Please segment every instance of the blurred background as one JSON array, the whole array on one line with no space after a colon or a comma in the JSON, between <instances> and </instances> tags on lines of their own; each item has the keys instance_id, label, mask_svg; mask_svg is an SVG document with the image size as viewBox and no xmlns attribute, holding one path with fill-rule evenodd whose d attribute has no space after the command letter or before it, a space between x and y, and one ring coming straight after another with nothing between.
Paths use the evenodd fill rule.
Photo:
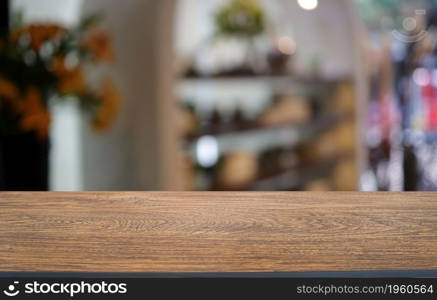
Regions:
<instances>
[{"instance_id":1,"label":"blurred background","mask_svg":"<svg viewBox=\"0 0 437 300\"><path fill-rule=\"evenodd\" d=\"M437 189L437 1L369 0L113 0L10 0L1 2L0 15L0 190L97 190L342 191L408 191Z\"/></svg>"}]
</instances>

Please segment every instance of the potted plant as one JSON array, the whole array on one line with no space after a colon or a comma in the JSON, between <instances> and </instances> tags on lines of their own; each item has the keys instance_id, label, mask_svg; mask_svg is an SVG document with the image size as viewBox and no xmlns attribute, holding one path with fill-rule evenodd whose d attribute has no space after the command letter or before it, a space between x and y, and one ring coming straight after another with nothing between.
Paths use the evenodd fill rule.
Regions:
<instances>
[{"instance_id":1,"label":"potted plant","mask_svg":"<svg viewBox=\"0 0 437 300\"><path fill-rule=\"evenodd\" d=\"M0 41L0 190L48 190L48 164L50 115L50 106L63 101L78 101L83 111L88 115L92 127L99 131L106 129L113 120L118 109L119 97L116 87L106 73L102 72L90 80L85 69L96 69L95 67L110 63L113 58L109 36L99 25L101 18L98 14L84 18L75 28L68 28L55 24L43 23L14 26Z\"/></svg>"},{"instance_id":2,"label":"potted plant","mask_svg":"<svg viewBox=\"0 0 437 300\"><path fill-rule=\"evenodd\" d=\"M257 0L229 0L224 5L219 8L214 17L215 31L212 35L205 40L195 55L192 65L185 74L186 77L213 76L229 76L254 75L259 70L257 55L255 48L255 39L265 32L266 23L264 10ZM232 58L228 55L223 55L223 50L233 48Z\"/></svg>"}]
</instances>

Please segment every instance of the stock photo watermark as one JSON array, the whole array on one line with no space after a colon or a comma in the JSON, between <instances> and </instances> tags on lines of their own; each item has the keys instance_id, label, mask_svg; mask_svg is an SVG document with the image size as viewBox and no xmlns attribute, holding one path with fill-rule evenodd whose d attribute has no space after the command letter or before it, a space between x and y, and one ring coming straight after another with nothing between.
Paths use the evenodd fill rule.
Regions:
<instances>
[{"instance_id":1,"label":"stock photo watermark","mask_svg":"<svg viewBox=\"0 0 437 300\"><path fill-rule=\"evenodd\" d=\"M414 43L422 40L427 37L428 33L425 27L421 24L421 20L427 15L427 11L424 9L416 9L414 15L415 16L411 16L403 18L401 20L399 28L393 29L391 32L394 38L399 41L405 43Z\"/></svg>"},{"instance_id":2,"label":"stock photo watermark","mask_svg":"<svg viewBox=\"0 0 437 300\"><path fill-rule=\"evenodd\" d=\"M104 281L89 283L84 281L76 282L42 282L34 280L34 281L22 283L21 287L19 281L15 281L7 285L6 289L3 290L3 294L8 297L15 297L19 295L66 295L72 298L78 295L95 295L97 294L122 295L127 293L127 283L112 283Z\"/></svg>"}]
</instances>

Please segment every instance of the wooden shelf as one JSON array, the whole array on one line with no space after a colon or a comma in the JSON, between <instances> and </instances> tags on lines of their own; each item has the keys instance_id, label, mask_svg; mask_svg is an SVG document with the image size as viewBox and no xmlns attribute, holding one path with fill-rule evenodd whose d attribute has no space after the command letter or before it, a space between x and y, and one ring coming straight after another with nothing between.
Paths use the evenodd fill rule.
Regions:
<instances>
[{"instance_id":1,"label":"wooden shelf","mask_svg":"<svg viewBox=\"0 0 437 300\"><path fill-rule=\"evenodd\" d=\"M301 95L307 98L314 96L322 97L323 95L328 94L330 89L334 88L337 83L342 82L335 80L307 79L290 76L244 76L240 77L204 77L182 78L177 86L177 94L185 101L188 99L196 99L210 96L217 93L219 94L224 90L235 98L251 95L251 97L255 97L261 94L284 93L291 93Z\"/></svg>"},{"instance_id":2,"label":"wooden shelf","mask_svg":"<svg viewBox=\"0 0 437 300\"><path fill-rule=\"evenodd\" d=\"M205 134L215 136L218 144L220 155L243 149L259 153L266 150L278 147L293 147L306 142L312 139L346 119L347 115L343 113L326 113L326 114L307 124L297 126L293 124L279 124L274 126L262 127L262 126L244 130L225 132L217 134ZM197 138L189 142L187 146L187 151L195 157L196 151L196 144Z\"/></svg>"},{"instance_id":3,"label":"wooden shelf","mask_svg":"<svg viewBox=\"0 0 437 300\"><path fill-rule=\"evenodd\" d=\"M264 81L275 82L281 81L294 82L304 84L336 84L340 82L348 82L353 80L349 77L326 78L314 78L298 76L293 75L289 74L279 75L259 74L257 75L242 75L228 76L224 75L212 76L187 76L179 78L183 82L192 82L221 81Z\"/></svg>"},{"instance_id":4,"label":"wooden shelf","mask_svg":"<svg viewBox=\"0 0 437 300\"><path fill-rule=\"evenodd\" d=\"M230 134L244 134L249 132L265 130L273 129L277 129L303 126L303 124L299 124L295 122L285 122L272 125L262 125L258 123L254 122L252 123L247 123L241 126L224 126L216 128L208 128L201 130L196 134L188 135L184 138L188 141L194 141L206 135L211 136L222 136Z\"/></svg>"}]
</instances>

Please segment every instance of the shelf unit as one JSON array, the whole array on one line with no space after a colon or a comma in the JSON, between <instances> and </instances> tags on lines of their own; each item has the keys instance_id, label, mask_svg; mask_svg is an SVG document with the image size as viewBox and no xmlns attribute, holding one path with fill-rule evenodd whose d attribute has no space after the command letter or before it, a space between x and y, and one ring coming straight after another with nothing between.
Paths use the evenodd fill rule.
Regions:
<instances>
[{"instance_id":1,"label":"shelf unit","mask_svg":"<svg viewBox=\"0 0 437 300\"><path fill-rule=\"evenodd\" d=\"M195 184L187 189L214 190L302 190L310 181L326 177L332 183L332 190L356 190L358 183L358 173L356 143L357 134L356 129L354 84L350 78L337 78L329 80L304 78L300 78L293 76L262 76L238 76L190 77L180 79L176 90L179 100L184 103L205 107L212 106L221 101L249 103L249 107L256 106L256 102L268 103L276 95L288 95L299 96L303 101L319 102L323 104L324 109L305 124L297 124L291 121L265 126L255 122L241 126L217 128L203 128L190 135L183 135L181 149L192 161L196 160L196 147L198 140L205 136L211 136L216 140L219 156L221 157L239 150L250 151L258 155L271 149L294 149L300 147L311 147L311 144L328 135L331 143L338 148L336 152L324 157L318 157L305 166L293 166L278 170L270 175L260 175L250 181L232 186L213 183L201 186Z\"/></svg>"}]
</instances>

